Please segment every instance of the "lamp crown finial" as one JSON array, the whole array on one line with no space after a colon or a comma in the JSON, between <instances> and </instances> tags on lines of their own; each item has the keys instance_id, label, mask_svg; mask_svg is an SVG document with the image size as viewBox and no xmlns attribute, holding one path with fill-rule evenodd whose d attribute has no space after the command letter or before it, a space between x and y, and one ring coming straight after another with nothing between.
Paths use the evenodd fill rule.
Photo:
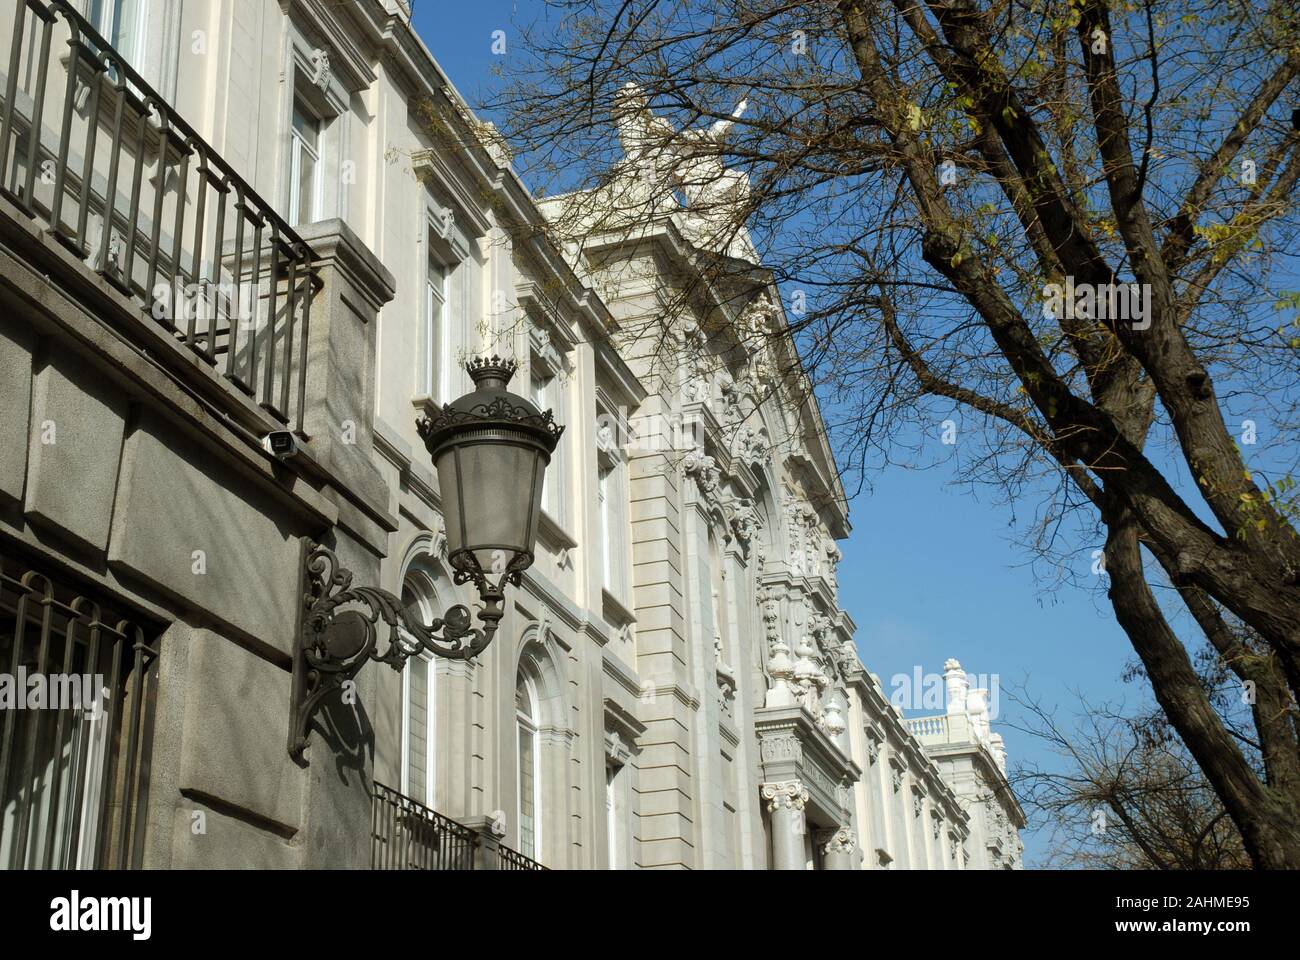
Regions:
<instances>
[{"instance_id":1,"label":"lamp crown finial","mask_svg":"<svg viewBox=\"0 0 1300 960\"><path fill-rule=\"evenodd\" d=\"M475 357L466 363L466 370L476 386L491 385L492 381L498 381L503 388L509 382L518 368L518 363L513 359L504 359L494 353L491 357Z\"/></svg>"}]
</instances>

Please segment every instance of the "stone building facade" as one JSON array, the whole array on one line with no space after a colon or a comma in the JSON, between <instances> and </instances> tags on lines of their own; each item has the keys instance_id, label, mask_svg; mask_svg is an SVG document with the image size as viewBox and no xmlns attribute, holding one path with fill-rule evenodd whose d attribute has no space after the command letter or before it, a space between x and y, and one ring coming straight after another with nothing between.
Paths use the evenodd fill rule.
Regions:
<instances>
[{"instance_id":1,"label":"stone building facade","mask_svg":"<svg viewBox=\"0 0 1300 960\"><path fill-rule=\"evenodd\" d=\"M836 582L837 543L850 535L845 499L815 400L802 380L777 289L760 267L723 285L702 266L708 254L757 259L743 235L720 249L696 208L654 205L629 222L587 221L582 245L564 242L568 197L538 205L520 181L495 130L475 118L414 32L402 0L72 0L2 0L0 37L0 672L87 674L106 708L0 713L0 862L6 866L283 867L445 866L587 868L962 868L1018 866L1021 814L1006 784L1002 746L953 666L948 715L907 721L862 664ZM549 470L535 563L514 590L495 642L473 663L415 656L401 672L371 664L314 718L305 754L292 756L289 704L309 549L326 544L358 582L388 589L424 623L474 596L449 575L438 486L414 423L470 388L463 361L490 351L519 361L514 386L568 426ZM294 436L292 456L267 449L272 434Z\"/></svg>"}]
</instances>

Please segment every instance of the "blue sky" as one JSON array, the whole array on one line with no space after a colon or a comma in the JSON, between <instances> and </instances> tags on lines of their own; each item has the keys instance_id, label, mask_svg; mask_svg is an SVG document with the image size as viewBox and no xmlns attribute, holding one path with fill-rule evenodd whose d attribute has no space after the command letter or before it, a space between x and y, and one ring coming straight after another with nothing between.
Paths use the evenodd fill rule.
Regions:
<instances>
[{"instance_id":1,"label":"blue sky","mask_svg":"<svg viewBox=\"0 0 1300 960\"><path fill-rule=\"evenodd\" d=\"M997 674L1002 687L1023 685L1038 699L1072 714L1075 706L1072 690L1084 691L1093 702L1122 698L1134 705L1146 699L1146 689L1118 680L1126 662L1135 658L1129 642L1115 622L1103 592L1069 587L1047 594L1028 565L1028 554L1014 543L1013 508L975 498L965 487L952 486L950 463L926 470L890 469L872 477L873 487L850 502L853 536L841 546L845 556L840 568L841 601L858 625L857 641L864 663L890 688L891 677L915 670L940 673L945 659L956 656L972 674ZM475 105L494 82L493 68L502 62L491 50L494 30L505 30L508 63L516 16L531 20L530 0L479 0L473 3L415 0L415 26L455 86ZM1054 761L1033 738L1006 725L1017 723L1018 711L1003 695L999 720L1011 763L1032 758L1047 767ZM1026 863L1032 865L1044 854L1047 836L1041 831L1025 833ZM1079 579L1089 580L1090 551L1082 549L1077 558ZM1027 522L1034 506L1026 503L1017 522ZM928 442L939 445L938 428Z\"/></svg>"}]
</instances>

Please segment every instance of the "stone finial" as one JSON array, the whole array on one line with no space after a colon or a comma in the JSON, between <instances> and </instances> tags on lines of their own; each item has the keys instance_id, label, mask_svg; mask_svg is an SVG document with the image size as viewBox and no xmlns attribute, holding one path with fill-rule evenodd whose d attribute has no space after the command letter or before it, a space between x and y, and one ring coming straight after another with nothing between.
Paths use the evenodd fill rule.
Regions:
<instances>
[{"instance_id":1,"label":"stone finial","mask_svg":"<svg viewBox=\"0 0 1300 960\"><path fill-rule=\"evenodd\" d=\"M1001 772L1005 775L1006 771L1006 752L1003 737L997 733L992 733L989 738L990 748L995 761Z\"/></svg>"},{"instance_id":2,"label":"stone finial","mask_svg":"<svg viewBox=\"0 0 1300 960\"><path fill-rule=\"evenodd\" d=\"M946 713L951 714L958 714L967 712L969 681L958 660L950 658L944 663L944 675L947 697L947 704Z\"/></svg>"},{"instance_id":3,"label":"stone finial","mask_svg":"<svg viewBox=\"0 0 1300 960\"><path fill-rule=\"evenodd\" d=\"M790 657L790 652L781 632L779 612L775 604L769 601L764 605L764 619L766 635L769 646L768 674L771 680L771 685L765 696L765 706L770 708L795 705L797 699L792 688L795 680L794 664Z\"/></svg>"},{"instance_id":4,"label":"stone finial","mask_svg":"<svg viewBox=\"0 0 1300 960\"><path fill-rule=\"evenodd\" d=\"M988 690L984 688L978 688L967 691L967 712L971 719L971 724L976 740L982 742L988 742L990 734L990 725L988 711Z\"/></svg>"},{"instance_id":5,"label":"stone finial","mask_svg":"<svg viewBox=\"0 0 1300 960\"><path fill-rule=\"evenodd\" d=\"M836 697L832 697L825 708L822 721L822 726L826 733L834 739L838 739L845 731L847 727L840 705Z\"/></svg>"}]
</instances>

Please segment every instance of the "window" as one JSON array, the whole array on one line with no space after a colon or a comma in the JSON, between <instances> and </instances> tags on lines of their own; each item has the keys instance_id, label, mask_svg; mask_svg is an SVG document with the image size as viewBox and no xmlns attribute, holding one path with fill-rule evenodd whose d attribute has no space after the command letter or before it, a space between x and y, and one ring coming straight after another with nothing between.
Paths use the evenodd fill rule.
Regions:
<instances>
[{"instance_id":1,"label":"window","mask_svg":"<svg viewBox=\"0 0 1300 960\"><path fill-rule=\"evenodd\" d=\"M151 638L158 634L97 597L82 595L9 555L0 554L0 666L8 688L0 696L0 869L138 868L142 855L157 657ZM39 675L47 680L34 704L31 681ZM14 696L26 696L25 709L10 709Z\"/></svg>"},{"instance_id":2,"label":"window","mask_svg":"<svg viewBox=\"0 0 1300 960\"><path fill-rule=\"evenodd\" d=\"M441 398L441 391L446 379L442 366L446 351L444 343L448 325L447 308L449 279L449 272L445 266L430 257L426 286L425 317L418 361L417 393L424 396Z\"/></svg>"},{"instance_id":3,"label":"window","mask_svg":"<svg viewBox=\"0 0 1300 960\"><path fill-rule=\"evenodd\" d=\"M143 56L145 52L145 19L144 11L146 0L91 0L88 18L98 33L106 39L137 71L141 70Z\"/></svg>"},{"instance_id":4,"label":"window","mask_svg":"<svg viewBox=\"0 0 1300 960\"><path fill-rule=\"evenodd\" d=\"M564 497L565 486L564 473L564 437L556 449L544 480L542 508L550 518L563 527L566 519ZM535 356L530 365L530 400L543 412L549 409L556 411L558 419L563 419L560 403L559 381L554 372Z\"/></svg>"},{"instance_id":5,"label":"window","mask_svg":"<svg viewBox=\"0 0 1300 960\"><path fill-rule=\"evenodd\" d=\"M621 775L624 768L620 765L608 764L607 769L606 795L609 869L623 869L627 867L624 849L625 843L623 824L624 814L621 793Z\"/></svg>"},{"instance_id":6,"label":"window","mask_svg":"<svg viewBox=\"0 0 1300 960\"><path fill-rule=\"evenodd\" d=\"M447 284L447 305L442 333L442 351L439 370L438 397L443 405L454 399L452 374L453 368L452 359L454 342L465 343L469 337L469 298L478 264L470 258L456 264L449 272Z\"/></svg>"},{"instance_id":7,"label":"window","mask_svg":"<svg viewBox=\"0 0 1300 960\"><path fill-rule=\"evenodd\" d=\"M614 528L611 515L612 477L615 467L602 464L599 468L598 477L598 498L602 545L602 560L603 582L607 590L612 587L612 537Z\"/></svg>"},{"instance_id":8,"label":"window","mask_svg":"<svg viewBox=\"0 0 1300 960\"><path fill-rule=\"evenodd\" d=\"M538 825L540 801L539 748L539 721L537 710L536 684L526 671L521 670L517 677L516 706L518 769L518 787L517 810L520 852L537 861L540 857L540 839Z\"/></svg>"},{"instance_id":9,"label":"window","mask_svg":"<svg viewBox=\"0 0 1300 960\"><path fill-rule=\"evenodd\" d=\"M423 652L411 658L403 675L402 743L400 792L418 802L433 808L435 802L434 783L434 700L436 673L429 656ZM428 624L433 618L433 611L436 607L436 598L424 573L411 573L403 584L401 600L404 609L413 620Z\"/></svg>"},{"instance_id":10,"label":"window","mask_svg":"<svg viewBox=\"0 0 1300 960\"><path fill-rule=\"evenodd\" d=\"M615 455L602 450L598 456L598 499L602 548L603 584L607 592L621 602L626 602L628 593L627 574L627 544L629 537L627 526L627 499L625 475L626 465Z\"/></svg>"},{"instance_id":11,"label":"window","mask_svg":"<svg viewBox=\"0 0 1300 960\"><path fill-rule=\"evenodd\" d=\"M295 97L293 108L290 143L289 202L289 220L295 226L318 219L321 205L322 182L321 149L321 121L300 98Z\"/></svg>"},{"instance_id":12,"label":"window","mask_svg":"<svg viewBox=\"0 0 1300 960\"><path fill-rule=\"evenodd\" d=\"M535 361L530 372L530 398L537 407L543 411L550 407L552 376Z\"/></svg>"},{"instance_id":13,"label":"window","mask_svg":"<svg viewBox=\"0 0 1300 960\"><path fill-rule=\"evenodd\" d=\"M470 255L472 240L458 224L454 209L431 196L426 201L425 253L427 268L424 317L417 361L416 398L428 398L445 405L459 393L460 384L453 363L454 349L470 341L470 297L479 276L479 263Z\"/></svg>"}]
</instances>

